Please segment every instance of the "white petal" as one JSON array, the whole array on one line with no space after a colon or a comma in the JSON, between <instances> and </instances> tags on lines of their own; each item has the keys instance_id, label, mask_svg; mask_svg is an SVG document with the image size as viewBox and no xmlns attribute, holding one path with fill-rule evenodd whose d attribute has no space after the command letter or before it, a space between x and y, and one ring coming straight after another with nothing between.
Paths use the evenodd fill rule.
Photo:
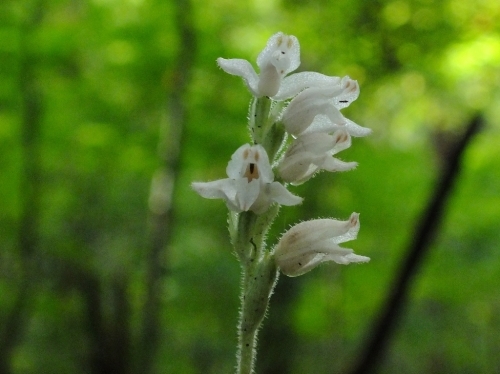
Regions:
<instances>
[{"instance_id":1,"label":"white petal","mask_svg":"<svg viewBox=\"0 0 500 374\"><path fill-rule=\"evenodd\" d=\"M341 126L345 125L345 121L346 119L334 105L329 103L325 103L322 107L323 109L324 110L319 113L325 114L328 118L333 124Z\"/></svg>"},{"instance_id":2,"label":"white petal","mask_svg":"<svg viewBox=\"0 0 500 374\"><path fill-rule=\"evenodd\" d=\"M289 106L289 111L301 110L306 107L313 105L320 105L327 102L336 96L342 93L342 88L339 86L323 86L319 87L310 87L305 90L301 91L291 102Z\"/></svg>"},{"instance_id":3,"label":"white petal","mask_svg":"<svg viewBox=\"0 0 500 374\"><path fill-rule=\"evenodd\" d=\"M345 108L345 107L349 106L351 102L355 101L358 97L360 91L358 82L356 80L352 80L349 76L342 77L341 86L343 89L342 93L337 96L333 99L335 106L339 109Z\"/></svg>"},{"instance_id":4,"label":"white petal","mask_svg":"<svg viewBox=\"0 0 500 374\"><path fill-rule=\"evenodd\" d=\"M299 197L292 194L282 185L278 182L271 183L267 183L260 186L260 193L258 197L252 205L250 209L255 213L260 214L266 211L272 203L276 202L282 205L296 205L302 202L302 198Z\"/></svg>"},{"instance_id":5,"label":"white petal","mask_svg":"<svg viewBox=\"0 0 500 374\"><path fill-rule=\"evenodd\" d=\"M362 256L354 254L352 250L349 250L351 253L345 255L333 254L329 254L324 257L322 262L331 261L333 261L339 264L346 265L352 263L365 263L370 261L370 257Z\"/></svg>"},{"instance_id":6,"label":"white petal","mask_svg":"<svg viewBox=\"0 0 500 374\"><path fill-rule=\"evenodd\" d=\"M203 197L211 199L221 198L224 199L229 209L236 212L240 212L243 210L236 201L237 188L236 185L235 180L229 179L223 179L219 180L205 183L201 182L196 182L192 183L192 188Z\"/></svg>"},{"instance_id":7,"label":"white petal","mask_svg":"<svg viewBox=\"0 0 500 374\"><path fill-rule=\"evenodd\" d=\"M209 182L193 182L191 185L194 190L204 198L214 199L219 198L225 198L234 199L236 193L236 189L233 180L229 179L223 179Z\"/></svg>"},{"instance_id":8,"label":"white petal","mask_svg":"<svg viewBox=\"0 0 500 374\"><path fill-rule=\"evenodd\" d=\"M320 242L326 240L331 240L337 243L340 243L334 239L341 237L341 238L356 227L356 222L350 219L345 221L341 221L333 219L316 219L318 220L307 221L303 223L302 230L308 230L309 232L307 239L309 243ZM309 221L310 225L306 225ZM353 240L355 237L353 235ZM358 227L359 230L359 224Z\"/></svg>"},{"instance_id":9,"label":"white petal","mask_svg":"<svg viewBox=\"0 0 500 374\"><path fill-rule=\"evenodd\" d=\"M279 171L281 178L285 181L293 184L294 185L300 185L312 177L319 169L319 165L321 164L324 157L330 157L327 155L322 155L318 156L310 152L305 151L285 157L279 166Z\"/></svg>"},{"instance_id":10,"label":"white petal","mask_svg":"<svg viewBox=\"0 0 500 374\"><path fill-rule=\"evenodd\" d=\"M325 114L318 114L314 119L311 124L302 134L302 135L314 133L331 133L345 126L345 125L333 124ZM344 117L344 122L348 120Z\"/></svg>"},{"instance_id":11,"label":"white petal","mask_svg":"<svg viewBox=\"0 0 500 374\"><path fill-rule=\"evenodd\" d=\"M287 156L300 152L310 152L317 155L322 154L333 149L337 144L339 140L339 137L321 133L312 133L298 136L294 141L290 147L287 152Z\"/></svg>"},{"instance_id":12,"label":"white petal","mask_svg":"<svg viewBox=\"0 0 500 374\"><path fill-rule=\"evenodd\" d=\"M371 134L372 130L368 128L360 126L351 120L343 117L344 125L333 123L330 120L326 115L322 114L316 116L311 124L301 135L313 133L331 133L340 129L345 128L350 135L356 137L363 137Z\"/></svg>"},{"instance_id":13,"label":"white petal","mask_svg":"<svg viewBox=\"0 0 500 374\"><path fill-rule=\"evenodd\" d=\"M318 165L311 163L308 167L308 169L301 175L297 177L292 181L289 183L295 186L301 185L310 179L319 171L320 171L320 167Z\"/></svg>"},{"instance_id":14,"label":"white petal","mask_svg":"<svg viewBox=\"0 0 500 374\"><path fill-rule=\"evenodd\" d=\"M321 169L329 171L344 171L352 169L358 165L354 162L346 163L331 156L349 147L351 143L349 135L345 129L341 129L332 135L321 133L311 133L303 135L299 135L292 144L285 154L278 167L281 178L285 181L297 185L303 183L312 177L315 173Z\"/></svg>"},{"instance_id":15,"label":"white petal","mask_svg":"<svg viewBox=\"0 0 500 374\"><path fill-rule=\"evenodd\" d=\"M276 62L273 65L280 67L280 62L276 61L276 58L289 60L286 64L287 68L285 68L281 75L285 75L292 71L296 70L300 64L300 47L297 37L290 35L286 35L281 32L279 32L270 37L265 47L259 55L257 59L257 65L262 69L266 64L272 60ZM276 52L279 52L280 57Z\"/></svg>"},{"instance_id":16,"label":"white petal","mask_svg":"<svg viewBox=\"0 0 500 374\"><path fill-rule=\"evenodd\" d=\"M249 144L244 144L237 149L233 154L226 168L226 172L229 177L233 179L243 178L246 168L247 164L244 159L243 155L246 153L250 153L251 147Z\"/></svg>"},{"instance_id":17,"label":"white petal","mask_svg":"<svg viewBox=\"0 0 500 374\"><path fill-rule=\"evenodd\" d=\"M253 146L253 152L254 162L258 165L260 175L261 183L269 183L273 181L274 177L267 153L264 148L264 147L259 144Z\"/></svg>"},{"instance_id":18,"label":"white petal","mask_svg":"<svg viewBox=\"0 0 500 374\"><path fill-rule=\"evenodd\" d=\"M278 167L279 173L282 179L288 182L293 182L301 179L308 170L312 162L314 155L309 152L300 152L295 154L290 155L286 155Z\"/></svg>"},{"instance_id":19,"label":"white petal","mask_svg":"<svg viewBox=\"0 0 500 374\"><path fill-rule=\"evenodd\" d=\"M269 63L262 67L259 75L258 90L260 96L272 97L278 92L281 82L282 76L275 66Z\"/></svg>"},{"instance_id":20,"label":"white petal","mask_svg":"<svg viewBox=\"0 0 500 374\"><path fill-rule=\"evenodd\" d=\"M331 100L332 95L336 95L342 91L340 87L320 87L308 88L297 95L290 103L283 113L282 120L287 131L292 134L298 135L306 131L314 122L316 116L321 115L327 116L331 123L342 125L345 123L345 119L340 112L335 106Z\"/></svg>"},{"instance_id":21,"label":"white petal","mask_svg":"<svg viewBox=\"0 0 500 374\"><path fill-rule=\"evenodd\" d=\"M259 68L264 65L271 59L272 55L276 50L278 42L278 39L282 39L284 35L282 32L278 32L270 37L267 42L265 47L264 48L259 54L257 58L257 64Z\"/></svg>"},{"instance_id":22,"label":"white petal","mask_svg":"<svg viewBox=\"0 0 500 374\"><path fill-rule=\"evenodd\" d=\"M280 89L277 94L272 98L275 100L285 100L293 97L303 90L309 87L335 86L340 85L341 79L340 77L330 76L315 72L300 72L288 76L284 78L281 84Z\"/></svg>"},{"instance_id":23,"label":"white petal","mask_svg":"<svg viewBox=\"0 0 500 374\"><path fill-rule=\"evenodd\" d=\"M278 265L282 273L290 277L294 277L302 275L318 266L321 263L324 256L323 254L305 253L301 255L291 258L285 260L280 258L277 258Z\"/></svg>"},{"instance_id":24,"label":"white petal","mask_svg":"<svg viewBox=\"0 0 500 374\"><path fill-rule=\"evenodd\" d=\"M230 59L218 58L217 61L218 65L226 72L233 75L239 76L243 78L247 86L254 96L258 96L258 84L259 80L258 76L253 67L247 60L241 59Z\"/></svg>"},{"instance_id":25,"label":"white petal","mask_svg":"<svg viewBox=\"0 0 500 374\"><path fill-rule=\"evenodd\" d=\"M353 253L350 254L343 257L347 260L348 260L348 263L365 263L370 261L370 258L365 256L357 255Z\"/></svg>"},{"instance_id":26,"label":"white petal","mask_svg":"<svg viewBox=\"0 0 500 374\"><path fill-rule=\"evenodd\" d=\"M250 146L249 144L244 144L237 149L233 154L226 168L226 172L229 177L233 179L248 177L246 174L248 168L251 163L256 170L255 173L262 183L269 183L273 181L274 177L267 153L261 145Z\"/></svg>"},{"instance_id":27,"label":"white petal","mask_svg":"<svg viewBox=\"0 0 500 374\"><path fill-rule=\"evenodd\" d=\"M359 222L357 213L353 213L348 221L342 221L331 219L318 219L302 222L294 226L283 235L276 248L276 253L286 253L286 256L293 256L306 251L314 247L315 243L322 242L326 240L330 240L334 243L339 243L345 241L347 235L353 239L355 238L359 229Z\"/></svg>"},{"instance_id":28,"label":"white petal","mask_svg":"<svg viewBox=\"0 0 500 374\"><path fill-rule=\"evenodd\" d=\"M260 185L259 180L255 179L250 182L245 178L242 178L235 181L236 194L234 202L242 211L248 211L257 199L259 195L260 191Z\"/></svg>"},{"instance_id":29,"label":"white petal","mask_svg":"<svg viewBox=\"0 0 500 374\"><path fill-rule=\"evenodd\" d=\"M341 243L352 240L356 239L360 228L359 213L357 213L353 212L350 217L348 221L349 228L345 234L335 236L331 239L336 243Z\"/></svg>"},{"instance_id":30,"label":"white petal","mask_svg":"<svg viewBox=\"0 0 500 374\"><path fill-rule=\"evenodd\" d=\"M346 125L345 125L347 130L351 136L359 137L363 137L368 135L371 134L372 130L368 128L364 127L361 126L350 120L346 118Z\"/></svg>"},{"instance_id":31,"label":"white petal","mask_svg":"<svg viewBox=\"0 0 500 374\"><path fill-rule=\"evenodd\" d=\"M337 256L344 256L353 253L353 249L343 248L338 245L339 244L334 243L330 240L326 240L322 242L318 242L314 247L313 250L319 253L322 253L326 255Z\"/></svg>"},{"instance_id":32,"label":"white petal","mask_svg":"<svg viewBox=\"0 0 500 374\"><path fill-rule=\"evenodd\" d=\"M332 147L332 154L337 154L337 153L350 147L351 145L351 138L347 130L343 125L341 128L334 133L333 133L332 137L334 138L334 147Z\"/></svg>"},{"instance_id":33,"label":"white petal","mask_svg":"<svg viewBox=\"0 0 500 374\"><path fill-rule=\"evenodd\" d=\"M331 172L342 171L346 171L351 170L357 167L358 163L356 162L345 162L335 158L329 157L324 159L324 162L317 166L322 169Z\"/></svg>"},{"instance_id":34,"label":"white petal","mask_svg":"<svg viewBox=\"0 0 500 374\"><path fill-rule=\"evenodd\" d=\"M289 56L290 62L289 66L285 73L285 74L289 74L289 73L294 71L299 67L301 62L300 59L300 45L298 40L295 36L291 35L290 34L289 39L290 41L291 39L291 45L288 52Z\"/></svg>"},{"instance_id":35,"label":"white petal","mask_svg":"<svg viewBox=\"0 0 500 374\"><path fill-rule=\"evenodd\" d=\"M283 119L283 123L287 132L293 135L298 135L302 133L307 130L311 123L312 123L317 112L316 108L311 107L301 111L288 112L285 110Z\"/></svg>"},{"instance_id":36,"label":"white petal","mask_svg":"<svg viewBox=\"0 0 500 374\"><path fill-rule=\"evenodd\" d=\"M294 195L286 189L283 185L278 182L273 182L270 186L270 198L279 204L287 206L291 206L296 205L301 203L303 199L301 197Z\"/></svg>"}]
</instances>

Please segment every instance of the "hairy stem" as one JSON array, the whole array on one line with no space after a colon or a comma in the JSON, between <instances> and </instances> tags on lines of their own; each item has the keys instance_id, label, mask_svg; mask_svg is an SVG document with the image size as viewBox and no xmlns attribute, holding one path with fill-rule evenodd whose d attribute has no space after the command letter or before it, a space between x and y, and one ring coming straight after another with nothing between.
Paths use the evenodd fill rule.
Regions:
<instances>
[{"instance_id":1,"label":"hairy stem","mask_svg":"<svg viewBox=\"0 0 500 374\"><path fill-rule=\"evenodd\" d=\"M266 135L268 131L269 123L268 125L269 112L271 108L272 100L266 97L262 97L260 98L254 98L251 104L250 109L249 120L249 124L253 139L256 144L263 144Z\"/></svg>"},{"instance_id":2,"label":"hairy stem","mask_svg":"<svg viewBox=\"0 0 500 374\"><path fill-rule=\"evenodd\" d=\"M266 312L271 294L276 283L278 272L273 256L265 249L265 237L270 226L278 213L279 206L274 205L265 213L258 215L250 211L237 214L230 214L230 230L233 246L241 262L242 280L240 318L238 326L237 374L250 374L254 372L256 349L257 334Z\"/></svg>"},{"instance_id":3,"label":"hairy stem","mask_svg":"<svg viewBox=\"0 0 500 374\"><path fill-rule=\"evenodd\" d=\"M278 270L272 254L265 248L265 237L279 210L279 205L273 205L265 213L258 215L251 211L230 215L229 219L231 239L235 250L241 262L242 274L242 281L240 318L238 328L237 374L249 374L254 373L256 350L257 334L266 312L270 298L278 277ZM272 162L285 137L283 127L277 128L273 118L269 118L272 107L272 100L266 97L254 98L250 106L249 125L254 143L263 145Z\"/></svg>"},{"instance_id":4,"label":"hairy stem","mask_svg":"<svg viewBox=\"0 0 500 374\"><path fill-rule=\"evenodd\" d=\"M250 374L254 372L254 366L256 354L256 341L258 330L264 318L272 291L276 283L278 272L274 260L270 254L266 253L260 260L247 266L242 267L242 278L243 285L241 299L241 309L239 325L238 354L238 359L237 374Z\"/></svg>"}]
</instances>

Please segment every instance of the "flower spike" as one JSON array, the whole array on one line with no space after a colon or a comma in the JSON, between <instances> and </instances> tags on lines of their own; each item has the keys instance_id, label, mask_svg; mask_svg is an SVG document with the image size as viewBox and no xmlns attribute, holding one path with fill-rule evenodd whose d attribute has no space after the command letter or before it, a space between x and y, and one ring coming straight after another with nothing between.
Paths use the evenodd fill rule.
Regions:
<instances>
[{"instance_id":1,"label":"flower spike","mask_svg":"<svg viewBox=\"0 0 500 374\"><path fill-rule=\"evenodd\" d=\"M358 213L352 213L348 220L316 219L297 224L284 233L271 251L268 247L267 234L280 209L280 205L295 205L301 203L303 199L287 191L287 183L297 185L309 180L320 171L343 171L356 168L357 162L344 162L336 158L337 153L351 146L351 137L367 136L371 131L344 117L341 111L359 97L359 84L348 76L341 78L308 71L292 74L300 66L300 46L296 37L279 32L271 36L257 58L257 72L252 63L243 59L217 59L218 66L227 73L241 77L252 95L248 116L251 144L244 144L235 151L226 168L227 178L209 182L192 182L192 188L204 198L223 198L229 210L229 232L234 250L241 263L242 277L240 317L238 327L238 347L236 372L241 373L254 373L257 333L264 317L280 271L290 277L302 275L324 262L332 261L341 264L369 262L370 258L355 254L352 249L340 247L341 243L356 239L360 226Z\"/></svg>"}]
</instances>

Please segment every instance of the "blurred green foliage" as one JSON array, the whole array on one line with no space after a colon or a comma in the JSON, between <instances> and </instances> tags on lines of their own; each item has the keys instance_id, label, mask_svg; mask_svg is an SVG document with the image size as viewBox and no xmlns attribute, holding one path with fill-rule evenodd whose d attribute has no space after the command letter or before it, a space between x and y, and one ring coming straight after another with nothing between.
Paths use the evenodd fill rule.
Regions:
<instances>
[{"instance_id":1,"label":"blurred green foliage","mask_svg":"<svg viewBox=\"0 0 500 374\"><path fill-rule=\"evenodd\" d=\"M435 243L412 288L411 297L382 365L382 373L491 373L500 371L500 248L500 158L497 151L500 140L500 6L497 0L345 0L329 1L265 0L192 2L191 22L197 45L190 55L192 70L187 90L180 86L176 62L184 43L176 14L183 13L182 3L168 0L2 0L0 7L0 373L97 373L96 350L112 348L126 367L107 372L139 372L142 309L146 296L146 258L150 242L148 201L151 179L161 162L157 146L171 124L169 98L180 93L185 107L184 132L173 198L173 218L161 260L159 346L150 365L154 373L230 373L234 366L240 266L232 254L226 228L226 207L219 201L201 199L189 188L190 181L222 179L229 156L247 139L246 118L250 96L240 79L223 73L215 64L216 57L255 59L269 36L279 30L299 37L302 63L300 68L359 80L361 97L344 111L347 117L374 130L372 137L353 140L352 148L341 153L341 158L360 162L358 169L345 174L322 174L292 191L306 198L302 206L282 209L268 242L296 221L319 217L347 218L352 211L361 212L360 238L350 244L358 254L370 256L373 261L364 266L324 266L298 279L281 279L264 330L272 323L285 325L281 334L261 338L259 372L271 373L266 364L278 355L285 356L290 373L341 373L351 368L388 292L397 267L453 140L475 113L482 113L488 125L467 151L460 176ZM283 307L278 304L287 288L290 293Z\"/></svg>"}]
</instances>

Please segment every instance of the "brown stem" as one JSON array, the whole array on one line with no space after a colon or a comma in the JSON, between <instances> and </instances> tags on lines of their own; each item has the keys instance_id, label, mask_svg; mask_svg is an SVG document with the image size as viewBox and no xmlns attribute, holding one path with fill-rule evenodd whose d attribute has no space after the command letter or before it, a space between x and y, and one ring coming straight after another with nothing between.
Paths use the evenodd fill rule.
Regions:
<instances>
[{"instance_id":1,"label":"brown stem","mask_svg":"<svg viewBox=\"0 0 500 374\"><path fill-rule=\"evenodd\" d=\"M111 283L113 312L114 321L110 321L110 335L111 345L110 350L112 354L111 363L113 363L113 370L107 373L126 374L131 372L130 363L130 305L127 296L127 288L128 282L126 276L115 276Z\"/></svg>"}]
</instances>

